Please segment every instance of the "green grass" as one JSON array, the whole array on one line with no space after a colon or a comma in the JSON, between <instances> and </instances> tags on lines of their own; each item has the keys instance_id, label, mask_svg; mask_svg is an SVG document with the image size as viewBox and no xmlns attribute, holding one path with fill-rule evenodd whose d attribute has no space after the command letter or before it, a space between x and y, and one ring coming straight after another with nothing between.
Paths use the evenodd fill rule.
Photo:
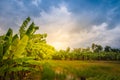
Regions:
<instances>
[{"instance_id":1,"label":"green grass","mask_svg":"<svg viewBox=\"0 0 120 80\"><path fill-rule=\"evenodd\" d=\"M40 63L43 63L39 66L42 66L41 73L41 79L35 79L38 80L80 80L81 77L86 78L86 80L120 80L120 62L112 61L72 61L56 60L45 60Z\"/></svg>"}]
</instances>

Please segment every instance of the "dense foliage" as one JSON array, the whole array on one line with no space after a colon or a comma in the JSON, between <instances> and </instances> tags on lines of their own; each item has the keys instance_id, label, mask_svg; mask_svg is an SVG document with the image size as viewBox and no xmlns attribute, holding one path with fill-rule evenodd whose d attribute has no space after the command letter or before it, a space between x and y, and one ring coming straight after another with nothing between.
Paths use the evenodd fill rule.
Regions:
<instances>
[{"instance_id":1,"label":"dense foliage","mask_svg":"<svg viewBox=\"0 0 120 80\"><path fill-rule=\"evenodd\" d=\"M91 47L85 48L75 48L71 50L70 50L69 46L66 50L61 50L57 51L55 55L54 54L53 59L60 60L120 60L120 49L114 48L109 47L111 46L105 46L104 48L100 45L95 44L93 43Z\"/></svg>"},{"instance_id":2,"label":"dense foliage","mask_svg":"<svg viewBox=\"0 0 120 80\"><path fill-rule=\"evenodd\" d=\"M35 66L40 65L37 63L37 59L50 59L52 55L54 52L54 48L51 46L47 44L45 39L47 35L45 34L35 34L35 32L38 28L33 22L29 25L30 20L29 16L23 23L20 28L19 30L19 34L17 34L13 35L13 30L11 29L9 29L5 35L0 36L0 80L24 80L22 79L27 78L26 75L32 71L36 71L36 70Z\"/></svg>"}]
</instances>

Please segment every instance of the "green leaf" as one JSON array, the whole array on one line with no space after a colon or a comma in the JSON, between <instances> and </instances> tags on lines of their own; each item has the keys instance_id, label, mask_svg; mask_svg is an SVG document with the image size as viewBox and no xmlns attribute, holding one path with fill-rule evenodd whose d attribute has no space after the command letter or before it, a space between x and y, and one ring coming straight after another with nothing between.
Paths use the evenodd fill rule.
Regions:
<instances>
[{"instance_id":1,"label":"green leaf","mask_svg":"<svg viewBox=\"0 0 120 80\"><path fill-rule=\"evenodd\" d=\"M5 41L3 47L3 55L6 54L7 50L8 51L10 44L11 46L12 41L12 37L13 33L12 29L9 28L9 29L5 36L4 41Z\"/></svg>"},{"instance_id":2,"label":"green leaf","mask_svg":"<svg viewBox=\"0 0 120 80\"><path fill-rule=\"evenodd\" d=\"M19 31L20 35L20 39L25 35L27 26L28 26L28 24L30 21L31 20L29 16L28 19L27 17L25 21L23 21L23 23L20 28Z\"/></svg>"},{"instance_id":3,"label":"green leaf","mask_svg":"<svg viewBox=\"0 0 120 80\"><path fill-rule=\"evenodd\" d=\"M15 51L13 52L14 56L14 58L18 58L22 57L22 54L25 50L26 46L28 42L28 36L26 34L22 39L18 41L17 45L13 46L15 47Z\"/></svg>"}]
</instances>

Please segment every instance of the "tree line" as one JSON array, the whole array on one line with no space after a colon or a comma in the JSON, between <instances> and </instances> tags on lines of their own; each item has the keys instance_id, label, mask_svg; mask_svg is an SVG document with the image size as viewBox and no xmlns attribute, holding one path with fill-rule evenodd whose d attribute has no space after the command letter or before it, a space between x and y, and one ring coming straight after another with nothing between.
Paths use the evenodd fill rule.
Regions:
<instances>
[{"instance_id":1,"label":"tree line","mask_svg":"<svg viewBox=\"0 0 120 80\"><path fill-rule=\"evenodd\" d=\"M55 52L57 53L53 56L53 59L62 60L120 60L120 49L116 48L113 48L109 46L101 47L103 46L94 43L90 46L92 47L84 48L75 48L71 50L69 47L65 50L61 50Z\"/></svg>"}]
</instances>

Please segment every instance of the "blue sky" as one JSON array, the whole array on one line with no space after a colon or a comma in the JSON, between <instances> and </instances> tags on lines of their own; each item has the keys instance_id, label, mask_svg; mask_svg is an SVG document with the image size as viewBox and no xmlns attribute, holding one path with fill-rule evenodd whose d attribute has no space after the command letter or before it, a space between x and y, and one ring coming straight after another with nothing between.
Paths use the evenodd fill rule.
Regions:
<instances>
[{"instance_id":1,"label":"blue sky","mask_svg":"<svg viewBox=\"0 0 120 80\"><path fill-rule=\"evenodd\" d=\"M29 16L33 19L31 20L34 21L36 25L40 26L40 30L37 31L37 33L48 33L48 37L47 39L48 43L54 46L58 49L64 48L69 46L70 47L74 48L77 47L85 47L90 46L93 42L104 46L107 45L111 45L109 46L120 48L120 45L118 45L120 42L120 35L119 37L120 31L120 0L0 0L0 34L4 34L7 30L9 27L13 29L15 33L18 31L19 27L24 19Z\"/></svg>"}]
</instances>

